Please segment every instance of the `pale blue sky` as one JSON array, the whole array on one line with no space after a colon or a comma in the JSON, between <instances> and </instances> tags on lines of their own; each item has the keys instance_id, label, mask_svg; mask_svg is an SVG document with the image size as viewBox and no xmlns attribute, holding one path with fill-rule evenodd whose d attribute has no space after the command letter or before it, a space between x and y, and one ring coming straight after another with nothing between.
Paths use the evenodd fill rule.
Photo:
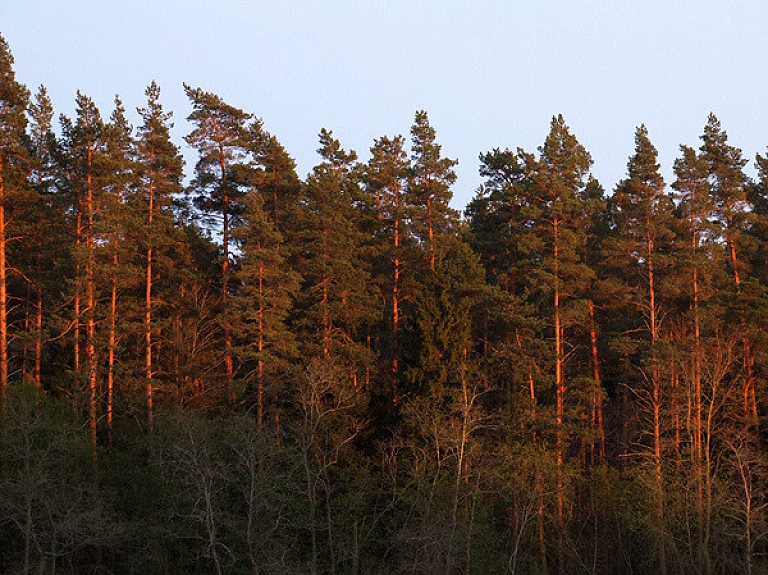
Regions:
<instances>
[{"instance_id":1,"label":"pale blue sky","mask_svg":"<svg viewBox=\"0 0 768 575\"><path fill-rule=\"evenodd\" d=\"M344 147L355 149L365 161L374 137L408 133L416 110L426 109L446 156L460 160L453 206L463 209L479 185L478 154L499 147L534 149L544 141L552 115L560 113L595 160L593 172L608 191L624 176L637 124L646 123L668 180L680 143L696 146L710 110L718 115L732 142L751 160L768 147L768 2L748 1L617 0L613 1L353 0L328 1L142 0L0 0L0 31L14 52L17 77L34 91L45 83L58 113L72 114L77 89L94 98L106 118L110 115L114 94L119 93L135 122L135 107L144 105L144 88L154 79L161 85L164 107L174 112L176 141L181 145L190 108L182 89L182 81L218 94L231 104L259 116L295 158L302 178L316 162L317 134L322 127L332 129Z\"/></svg>"}]
</instances>

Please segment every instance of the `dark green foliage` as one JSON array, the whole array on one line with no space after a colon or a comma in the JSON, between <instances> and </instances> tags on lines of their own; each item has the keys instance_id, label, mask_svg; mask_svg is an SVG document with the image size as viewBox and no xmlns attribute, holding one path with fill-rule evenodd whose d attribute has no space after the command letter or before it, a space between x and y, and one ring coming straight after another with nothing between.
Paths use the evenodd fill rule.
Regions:
<instances>
[{"instance_id":1,"label":"dark green foliage","mask_svg":"<svg viewBox=\"0 0 768 575\"><path fill-rule=\"evenodd\" d=\"M75 118L62 118L60 139L52 131L53 107L43 87L32 101L13 75L11 52L0 38L0 174L3 187L9 385L0 409L0 569L12 573L165 573L367 575L390 573L514 575L654 573L692 575L757 574L768 569L768 462L766 458L768 275L768 159L758 154L756 182L745 176L746 161L711 114L698 147L682 146L670 194L646 129L638 128L626 176L607 197L590 172L593 160L559 115L553 118L543 145L534 153L499 148L480 156L482 185L461 219L450 206L456 161L444 157L426 112L416 112L409 143L402 136L376 138L365 166L327 130L320 131L319 162L302 180L291 155L254 115L228 105L217 95L186 86L196 163L185 191L182 158L156 84L150 84L135 132L118 99L108 122L91 99L78 93Z\"/></svg>"}]
</instances>

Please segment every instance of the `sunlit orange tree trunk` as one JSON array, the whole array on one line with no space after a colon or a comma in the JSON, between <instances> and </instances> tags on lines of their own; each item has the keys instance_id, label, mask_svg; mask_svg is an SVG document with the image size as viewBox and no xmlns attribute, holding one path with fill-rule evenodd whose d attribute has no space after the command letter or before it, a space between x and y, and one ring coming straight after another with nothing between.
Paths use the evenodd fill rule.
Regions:
<instances>
[{"instance_id":1,"label":"sunlit orange tree trunk","mask_svg":"<svg viewBox=\"0 0 768 575\"><path fill-rule=\"evenodd\" d=\"M670 257L674 248L673 211L674 207L671 197L665 193L665 185L657 161L657 151L650 142L646 126L639 126L635 136L635 153L629 160L627 177L619 183L610 201L615 236L606 245L607 259L622 287L630 308L630 318L625 318L623 338L628 334L642 334L634 338L639 352L636 362L641 372L640 381L647 385L635 391L644 395L641 404L649 406L655 490L655 523L658 529L657 537L659 573L666 574L667 568L665 533L664 486L663 413L671 407L663 385L665 378L659 349L662 342L661 318L662 314L661 282L670 265Z\"/></svg>"},{"instance_id":2,"label":"sunlit orange tree trunk","mask_svg":"<svg viewBox=\"0 0 768 575\"><path fill-rule=\"evenodd\" d=\"M154 351L157 344L152 337L160 329L153 313L156 306L154 280L157 274L168 270L168 253L174 244L180 240L180 232L175 227L171 208L173 197L182 191L183 161L179 149L170 139L171 114L164 112L160 100L160 89L154 81L146 90L147 106L138 110L144 123L139 127L136 146L138 186L139 191L135 200L139 205L136 210L143 215L139 224L141 244L145 259L144 268L143 326L145 395L148 428L152 429L154 420L154 398L156 362Z\"/></svg>"},{"instance_id":3,"label":"sunlit orange tree trunk","mask_svg":"<svg viewBox=\"0 0 768 575\"><path fill-rule=\"evenodd\" d=\"M26 88L15 80L13 68L13 57L4 39L0 35L0 400L3 406L9 377L8 328L8 302L7 279L8 264L7 260L9 212L13 207L13 199L22 189L27 169L27 156L24 140L27 121L25 114L29 97Z\"/></svg>"},{"instance_id":4,"label":"sunlit orange tree trunk","mask_svg":"<svg viewBox=\"0 0 768 575\"><path fill-rule=\"evenodd\" d=\"M233 343L229 304L231 267L231 227L238 225L241 212L241 199L250 176L245 138L252 115L225 103L219 96L185 85L186 93L192 104L193 110L188 119L194 126L193 131L185 137L186 141L198 151L198 160L195 167L195 177L191 183L191 190L194 194L197 207L210 217L211 230L220 235L222 243L221 280L222 327L224 342L223 357L226 383L223 397L227 403L232 401L232 382L235 371L233 361Z\"/></svg>"},{"instance_id":5,"label":"sunlit orange tree trunk","mask_svg":"<svg viewBox=\"0 0 768 575\"><path fill-rule=\"evenodd\" d=\"M428 269L433 273L439 265L444 247L441 238L454 232L458 221L458 215L449 206L452 195L451 187L456 180L456 175L453 169L458 161L442 157L441 147L436 141L436 130L430 125L426 111L418 111L411 129L412 147L411 167L408 182L408 191L413 210L414 233L425 248Z\"/></svg>"},{"instance_id":6,"label":"sunlit orange tree trunk","mask_svg":"<svg viewBox=\"0 0 768 575\"><path fill-rule=\"evenodd\" d=\"M105 127L97 108L91 99L78 92L76 100L77 105L75 122L62 118L63 141L67 166L67 185L73 196L77 224L75 254L78 276L75 282L75 326L79 327L81 314L85 314L85 349L87 370L85 379L88 399L88 417L92 446L96 446L98 394L98 367L96 321L97 294L96 289L96 222L100 215L100 204L102 197L103 174L105 159ZM75 369L79 368L79 330L75 330Z\"/></svg>"},{"instance_id":7,"label":"sunlit orange tree trunk","mask_svg":"<svg viewBox=\"0 0 768 575\"><path fill-rule=\"evenodd\" d=\"M697 549L699 564L703 573L711 573L709 541L710 537L710 514L708 492L712 481L708 450L709 442L704 423L705 400L703 385L703 327L705 315L704 304L709 300L713 261L711 256L713 235L711 224L712 206L709 186L707 165L693 148L681 146L681 157L675 161L674 170L677 180L672 184L678 195L685 250L681 280L686 287L685 291L689 303L687 328L690 354L684 358L684 368L689 383L692 469L694 475L697 527Z\"/></svg>"},{"instance_id":8,"label":"sunlit orange tree trunk","mask_svg":"<svg viewBox=\"0 0 768 575\"><path fill-rule=\"evenodd\" d=\"M585 231L590 215L602 206L602 198L588 196L589 170L592 163L591 157L570 132L561 115L552 120L550 131L537 159L532 154L521 153L521 162L526 172L529 199L527 210L532 226L527 249L535 253L541 268L530 277L532 294L536 292L541 311L551 319L550 332L553 343L551 360L555 393L555 435L558 482L555 496L557 508L559 572L565 573L564 544L566 489L566 453L571 440L567 395L569 383L566 360L568 330L581 318L585 324L589 319L582 314L587 309L583 298L594 276L585 259Z\"/></svg>"},{"instance_id":9,"label":"sunlit orange tree trunk","mask_svg":"<svg viewBox=\"0 0 768 575\"><path fill-rule=\"evenodd\" d=\"M409 164L404 148L404 139L400 136L391 139L386 136L376 140L371 150L372 156L366 169L365 179L367 189L377 198L376 209L382 234L389 245L382 244L382 260L388 271L387 276L380 276L387 286L382 290L388 294L389 306L389 336L391 396L392 403L397 405L399 401L398 380L401 376L400 362L400 346L403 310L403 303L410 293L413 268L409 265L408 250L412 240L409 227L409 220L412 209L405 192L405 180L408 174Z\"/></svg>"}]
</instances>

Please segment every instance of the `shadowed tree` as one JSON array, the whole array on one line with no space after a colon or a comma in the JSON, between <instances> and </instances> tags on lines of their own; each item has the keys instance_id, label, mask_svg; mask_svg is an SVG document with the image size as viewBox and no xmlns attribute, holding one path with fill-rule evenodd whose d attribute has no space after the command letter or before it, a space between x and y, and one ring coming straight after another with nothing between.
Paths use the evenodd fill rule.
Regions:
<instances>
[{"instance_id":1,"label":"shadowed tree","mask_svg":"<svg viewBox=\"0 0 768 575\"><path fill-rule=\"evenodd\" d=\"M262 427L265 408L265 389L277 394L277 384L290 369L289 365L297 356L295 336L288 329L286 321L300 284L300 275L286 266L286 249L282 236L265 210L263 200L259 192L252 191L245 195L241 226L232 230L241 245L240 266L236 276L239 286L238 294L233 298L233 307L237 312L233 327L236 340L235 353L244 367L243 377L246 381L245 396L244 400L249 410L255 408L258 428Z\"/></svg>"},{"instance_id":2,"label":"shadowed tree","mask_svg":"<svg viewBox=\"0 0 768 575\"><path fill-rule=\"evenodd\" d=\"M231 385L234 374L231 325L229 317L231 238L231 228L237 225L242 211L241 202L248 180L247 150L245 146L245 138L252 115L226 104L219 96L185 85L185 91L194 109L187 119L196 127L184 140L198 151L198 160L195 167L195 177L190 185L197 207L217 222L217 233L221 234L223 248L221 270L222 327L224 339L224 356L226 387L224 394L227 402L231 401Z\"/></svg>"},{"instance_id":3,"label":"shadowed tree","mask_svg":"<svg viewBox=\"0 0 768 575\"><path fill-rule=\"evenodd\" d=\"M382 239L382 259L387 271L381 275L382 289L389 301L388 330L390 365L389 376L390 388L389 393L393 405L397 405L399 401L398 381L401 376L400 363L400 332L403 321L403 304L407 297L411 297L411 278L414 272L408 253L412 240L409 223L411 218L412 208L405 193L405 185L410 166L404 148L404 138L400 136L391 139L385 136L375 141L371 151L372 156L366 168L365 175L366 188L375 200L376 211L380 224Z\"/></svg>"}]
</instances>

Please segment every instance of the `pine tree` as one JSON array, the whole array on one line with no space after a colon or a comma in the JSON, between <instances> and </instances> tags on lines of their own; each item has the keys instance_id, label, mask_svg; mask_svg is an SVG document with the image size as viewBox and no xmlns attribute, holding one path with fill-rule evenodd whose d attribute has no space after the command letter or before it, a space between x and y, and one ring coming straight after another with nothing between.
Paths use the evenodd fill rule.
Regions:
<instances>
[{"instance_id":1,"label":"pine tree","mask_svg":"<svg viewBox=\"0 0 768 575\"><path fill-rule=\"evenodd\" d=\"M16 81L13 66L14 60L6 41L0 35L0 401L3 405L9 379L8 326L7 258L9 231L9 212L13 206L14 196L22 190L27 174L27 153L24 144L24 139L27 122L25 114L28 105L29 95L27 89Z\"/></svg>"},{"instance_id":2,"label":"pine tree","mask_svg":"<svg viewBox=\"0 0 768 575\"><path fill-rule=\"evenodd\" d=\"M74 365L76 376L81 377L80 358L80 343L81 315L85 315L85 349L87 368L84 378L87 383L89 412L89 423L92 445L96 446L97 419L97 385L98 365L96 331L97 280L96 276L97 220L101 215L100 205L103 197L105 150L105 127L98 109L91 99L78 92L76 100L77 106L77 117L74 123L62 116L62 128L68 187L72 195L76 220L76 231L75 259L77 263L74 300Z\"/></svg>"},{"instance_id":3,"label":"pine tree","mask_svg":"<svg viewBox=\"0 0 768 575\"><path fill-rule=\"evenodd\" d=\"M34 354L32 376L38 388L42 387L44 328L44 300L55 306L64 295L57 292L56 285L61 283L60 279L66 272L65 256L62 252L66 243L62 239L65 235L64 209L55 193L56 179L55 153L56 141L52 128L53 108L45 88L41 86L29 108L29 115L31 119L30 136L32 163L30 182L35 191L34 205L32 215L35 222L30 224L26 235L28 239L24 248L32 250L34 260L27 274L34 290L34 302L27 302L34 308L34 321L30 322L30 331Z\"/></svg>"},{"instance_id":4,"label":"pine tree","mask_svg":"<svg viewBox=\"0 0 768 575\"><path fill-rule=\"evenodd\" d=\"M187 119L195 125L194 130L185 138L188 144L197 149L199 156L195 169L195 177L190 186L196 194L195 201L198 208L221 222L222 252L221 277L221 297L223 312L224 357L226 384L225 396L227 401L231 401L231 383L234 376L234 367L232 359L232 338L228 302L230 291L231 228L238 225L242 210L241 199L250 176L248 166L245 138L252 116L225 103L219 96L185 85L185 89L194 109Z\"/></svg>"},{"instance_id":5,"label":"pine tree","mask_svg":"<svg viewBox=\"0 0 768 575\"><path fill-rule=\"evenodd\" d=\"M153 81L146 90L147 106L138 110L144 123L138 128L137 153L138 165L143 166L139 173L139 200L144 217L141 227L145 258L144 303L143 321L145 394L148 426L152 429L154 418L154 397L156 362L153 352L158 343L152 340L157 322L152 310L157 307L154 280L159 273L174 265L167 260L167 253L179 238L171 209L173 198L182 192L183 161L179 149L170 139L171 113L164 112L160 100L160 87Z\"/></svg>"},{"instance_id":6,"label":"pine tree","mask_svg":"<svg viewBox=\"0 0 768 575\"><path fill-rule=\"evenodd\" d=\"M391 139L385 136L375 141L371 151L372 156L366 168L365 180L368 193L375 198L375 209L380 225L382 240L382 258L386 271L381 277L383 284L382 291L388 295L390 313L388 334L389 338L390 374L390 395L393 405L397 405L399 401L398 380L401 376L400 369L400 332L403 321L403 304L406 297L410 297L412 266L408 266L408 253L411 241L409 225L412 209L404 193L406 180L409 170L409 164L404 147L404 139L401 135Z\"/></svg>"},{"instance_id":7,"label":"pine tree","mask_svg":"<svg viewBox=\"0 0 768 575\"><path fill-rule=\"evenodd\" d=\"M441 258L440 237L454 232L458 221L458 214L449 206L452 196L451 186L456 180L456 175L452 168L459 162L441 156L441 146L436 143L436 131L429 123L426 111L417 111L411 132L412 142L412 153L408 187L409 201L413 207L413 232L426 247L429 271L434 272L437 264Z\"/></svg>"},{"instance_id":8,"label":"pine tree","mask_svg":"<svg viewBox=\"0 0 768 575\"><path fill-rule=\"evenodd\" d=\"M528 175L527 190L530 198L528 215L534 223L527 248L533 251L542 268L532 279L531 289L548 298L549 302L541 301L542 311L551 318L554 343L552 358L554 369L556 451L558 475L557 497L557 518L562 536L565 525L565 455L568 447L566 402L570 376L566 371L566 329L574 326L584 302L583 296L590 286L594 273L586 264L584 231L593 212L600 208L601 199L589 197L588 178L592 162L591 157L570 132L562 117L558 116L552 120L550 131L541 149L539 158L523 153L521 159ZM563 540L559 544L559 569L561 573L565 570Z\"/></svg>"},{"instance_id":9,"label":"pine tree","mask_svg":"<svg viewBox=\"0 0 768 575\"><path fill-rule=\"evenodd\" d=\"M710 114L701 138L703 142L700 151L701 158L708 165L710 191L714 204L713 218L715 222L719 225L728 254L727 258L733 278L732 290L722 285L721 291L734 293L737 300L742 300L743 284L747 278L746 258L742 255L745 247L742 236L748 222L747 179L743 169L748 161L742 157L741 150L728 144L727 133L722 130L720 122L714 114ZM754 352L744 310L736 310L740 317L743 333L742 348L744 376L743 391L743 404L745 421L755 423L758 415L755 387Z\"/></svg>"},{"instance_id":10,"label":"pine tree","mask_svg":"<svg viewBox=\"0 0 768 575\"><path fill-rule=\"evenodd\" d=\"M659 573L667 573L665 530L663 454L663 430L662 417L666 399L663 388L660 351L663 336L661 332L662 302L660 296L664 271L669 267L669 256L672 252L674 239L673 201L665 192L665 185L657 161L657 152L651 143L645 126L639 126L635 136L635 154L629 159L627 178L619 182L611 199L615 237L605 249L613 268L621 274L618 279L623 283L633 321L623 326L623 333L647 332L637 344L646 348L645 357L640 359L645 381L651 383L647 403L651 408L656 509L655 521L659 528L658 543Z\"/></svg>"},{"instance_id":11,"label":"pine tree","mask_svg":"<svg viewBox=\"0 0 768 575\"><path fill-rule=\"evenodd\" d=\"M713 270L711 253L715 237L711 221L714 208L708 178L708 166L693 148L683 145L681 149L681 157L675 161L674 170L677 179L673 184L679 199L680 223L686 248L683 253L681 285L689 285L687 292L689 323L687 327L690 355L683 358L683 369L688 372L688 383L690 387L691 450L696 498L697 538L697 550L700 568L706 573L710 573L711 565L709 543L710 517L708 506L707 488L711 486L711 476L709 438L705 436L704 365L703 327L705 313L704 304L710 299Z\"/></svg>"},{"instance_id":12,"label":"pine tree","mask_svg":"<svg viewBox=\"0 0 768 575\"><path fill-rule=\"evenodd\" d=\"M236 276L239 286L238 294L233 298L233 307L238 313L233 328L237 343L234 351L244 367L246 384L244 401L249 410L255 408L258 428L263 425L266 402L265 392L278 393L277 382L290 370L288 366L297 356L295 337L288 328L286 322L300 285L300 276L286 266L286 248L280 233L264 208L264 202L259 192L251 191L244 198L244 209L241 225L232 232L241 244L241 261Z\"/></svg>"},{"instance_id":13,"label":"pine tree","mask_svg":"<svg viewBox=\"0 0 768 575\"><path fill-rule=\"evenodd\" d=\"M114 414L116 373L118 358L118 344L124 330L120 324L125 322L129 315L118 295L138 285L139 277L135 262L137 255L135 237L129 232L139 226L130 197L136 185L135 145L131 127L128 123L121 100L115 97L115 108L105 129L105 157L103 165L103 198L99 208L101 215L97 223L96 232L99 239L100 274L109 286L109 308L105 316L107 365L106 374L106 422L108 437L111 444Z\"/></svg>"},{"instance_id":14,"label":"pine tree","mask_svg":"<svg viewBox=\"0 0 768 575\"><path fill-rule=\"evenodd\" d=\"M302 245L305 256L302 267L304 277L303 320L305 331L305 342L309 355L321 354L328 359L337 362L348 371L351 381L356 387L359 373L371 364L368 351L360 338L359 328L369 326L379 319L379 311L375 296L370 289L370 269L364 258L363 248L367 239L360 227L357 205L363 201L363 192L360 186L356 152L343 150L331 131L321 130L319 152L322 160L308 177L306 189L306 221Z\"/></svg>"}]
</instances>

